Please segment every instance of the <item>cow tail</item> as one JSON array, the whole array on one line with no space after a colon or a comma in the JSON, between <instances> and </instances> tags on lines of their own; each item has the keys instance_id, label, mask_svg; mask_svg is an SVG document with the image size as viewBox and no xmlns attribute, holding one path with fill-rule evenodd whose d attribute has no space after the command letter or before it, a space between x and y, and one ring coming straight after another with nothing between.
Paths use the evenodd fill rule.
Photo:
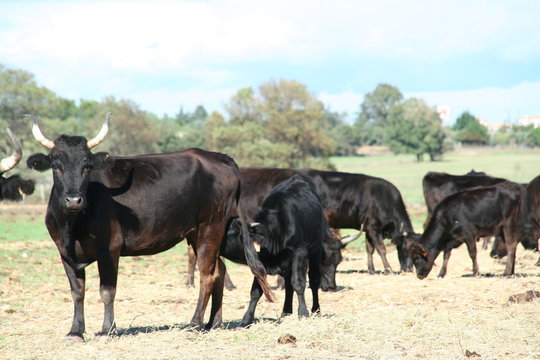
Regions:
<instances>
[{"instance_id":1,"label":"cow tail","mask_svg":"<svg viewBox=\"0 0 540 360\"><path fill-rule=\"evenodd\" d=\"M275 302L275 296L271 289L266 276L266 270L259 258L255 248L250 238L248 229L247 220L239 204L238 206L238 210L242 226L243 242L244 247L244 251L246 258L247 263L252 273L253 273L262 289L263 292L268 301Z\"/></svg>"}]
</instances>

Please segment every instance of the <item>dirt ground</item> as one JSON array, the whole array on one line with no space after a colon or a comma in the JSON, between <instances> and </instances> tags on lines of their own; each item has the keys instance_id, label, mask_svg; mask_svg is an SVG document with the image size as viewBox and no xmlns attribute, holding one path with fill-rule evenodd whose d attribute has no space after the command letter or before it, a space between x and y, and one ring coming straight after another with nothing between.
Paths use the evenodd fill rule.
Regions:
<instances>
[{"instance_id":1,"label":"dirt ground","mask_svg":"<svg viewBox=\"0 0 540 360\"><path fill-rule=\"evenodd\" d=\"M347 248L337 276L338 292L320 293L322 315L303 319L293 316L280 318L284 292L276 290L278 301L270 304L262 299L256 311L257 322L248 329L238 327L247 305L252 277L246 267L228 263L228 269L238 289L225 292L223 314L225 323L223 328L204 333L191 330L188 325L194 311L198 293L197 288L188 288L183 284L187 258L185 242L168 252L151 257L122 258L115 308L119 337L95 337L95 333L101 329L103 310L98 291L99 282L95 263L87 269L86 316L85 343L73 343L66 340L72 318L72 303L67 281L52 241L39 241L0 243L11 254L0 267L0 359L334 359L540 359L540 299L517 303L508 302L510 296L532 290L540 291L540 267L534 265L539 255L519 247L516 276L510 278L502 277L505 261L490 259L487 250L479 250L480 277L471 277L471 263L464 245L453 251L446 279L437 279L438 267L434 268L427 279L419 280L412 274L388 275L370 275L366 273L366 254L362 247ZM397 255L392 245L387 245L389 259L394 269L398 268ZM278 343L278 339L288 334L289 343ZM377 270L383 269L379 257L375 256ZM311 304L311 295L307 289L307 300Z\"/></svg>"}]
</instances>

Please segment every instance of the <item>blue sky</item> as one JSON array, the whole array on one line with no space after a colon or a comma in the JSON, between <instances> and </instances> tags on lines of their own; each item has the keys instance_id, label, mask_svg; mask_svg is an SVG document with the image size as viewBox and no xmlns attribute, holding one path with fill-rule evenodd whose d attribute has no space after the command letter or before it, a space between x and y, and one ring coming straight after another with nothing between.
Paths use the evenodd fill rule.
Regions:
<instances>
[{"instance_id":1,"label":"blue sky","mask_svg":"<svg viewBox=\"0 0 540 360\"><path fill-rule=\"evenodd\" d=\"M540 1L413 1L386 0L372 1L289 1L218 0L214 1L0 1L0 63L10 68L24 69L34 74L38 83L67 98L100 100L109 95L134 100L144 109L160 115L177 113L181 107L190 112L200 103L210 110L224 111L224 105L237 90L249 86L257 87L268 80L288 79L301 82L333 111L346 112L354 120L365 94L383 82L397 86L406 97L421 97L431 106L450 105L450 124L464 109L492 123L512 122L520 116L540 114Z\"/></svg>"}]
</instances>

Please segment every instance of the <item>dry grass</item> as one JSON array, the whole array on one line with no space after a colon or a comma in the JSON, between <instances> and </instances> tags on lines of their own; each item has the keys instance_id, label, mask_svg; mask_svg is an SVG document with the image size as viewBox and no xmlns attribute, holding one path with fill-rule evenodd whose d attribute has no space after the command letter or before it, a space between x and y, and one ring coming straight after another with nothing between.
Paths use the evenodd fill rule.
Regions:
<instances>
[{"instance_id":1,"label":"dry grass","mask_svg":"<svg viewBox=\"0 0 540 360\"><path fill-rule=\"evenodd\" d=\"M16 270L9 274L0 274L0 359L300 359L465 359L479 353L482 359L540 359L540 300L516 304L508 304L509 296L529 290L540 290L540 267L534 266L538 254L519 249L517 267L518 276L510 278L500 277L505 263L489 258L487 251L479 251L480 272L490 276L470 277L471 265L464 245L452 253L447 279L435 279L439 268L434 268L428 279L421 281L411 274L390 276L366 274L366 252L357 248L345 251L345 261L340 265L337 281L341 288L337 293L321 293L322 316L300 319L295 316L280 319L283 292L277 291L278 303L260 302L256 314L258 322L248 329L237 327L247 305L252 278L247 267L232 265L227 266L238 289L224 293L224 328L206 333L193 332L188 326L196 304L197 290L183 286L183 274L186 260L185 245L154 257L136 258L122 258L116 306L116 316L121 335L109 338L93 336L101 327L103 309L99 297L96 265L89 266L87 273L86 316L87 328L86 340L83 344L67 342L64 336L71 326L72 305L67 281L51 241L12 243L9 250L22 252ZM278 337L290 333L298 340L293 344L278 344ZM395 248L389 246L389 258L394 268L398 268ZM56 256L35 258L45 247Z\"/></svg>"}]
</instances>

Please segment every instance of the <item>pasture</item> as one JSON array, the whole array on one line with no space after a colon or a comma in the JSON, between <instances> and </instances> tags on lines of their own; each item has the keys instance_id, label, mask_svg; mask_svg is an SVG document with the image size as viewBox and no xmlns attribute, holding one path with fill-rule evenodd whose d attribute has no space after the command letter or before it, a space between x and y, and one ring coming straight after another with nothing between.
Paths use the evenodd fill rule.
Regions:
<instances>
[{"instance_id":1,"label":"pasture","mask_svg":"<svg viewBox=\"0 0 540 360\"><path fill-rule=\"evenodd\" d=\"M64 336L69 330L73 313L69 287L55 247L49 238L43 222L46 205L2 204L0 208L0 359L11 359L325 359L540 359L540 300L515 303L509 302L509 297L530 290L540 291L540 267L534 266L539 254L518 248L515 277L502 277L505 261L491 259L487 250L479 250L480 277L471 277L471 262L464 245L453 251L446 278L437 280L438 266L421 282L414 274L386 275L368 275L365 249L361 242L351 244L344 252L344 260L337 269L338 292L320 294L322 315L303 319L293 316L280 318L284 293L276 289L277 303L261 300L256 312L257 322L247 330L238 326L248 304L252 276L248 268L228 262L227 268L238 289L225 291L223 313L225 325L220 329L205 333L192 331L188 325L195 308L198 290L184 286L184 275L187 264L185 241L167 252L151 257L121 258L115 311L119 337L96 337L103 319L103 308L99 295L99 281L95 264L87 268L87 288L85 305L86 331L84 344L67 342ZM540 151L522 151L469 149L453 152L437 163L415 163L412 156L384 156L334 159L339 170L383 177L395 184L401 191L416 229L420 231L425 215L420 179L428 170L463 174L473 169L520 182L527 182L539 174ZM399 268L395 247L387 242L388 258L394 270ZM281 344L277 340L288 333L295 338ZM376 270L383 270L380 258L374 255ZM306 290L307 303L311 306L311 294Z\"/></svg>"}]
</instances>

